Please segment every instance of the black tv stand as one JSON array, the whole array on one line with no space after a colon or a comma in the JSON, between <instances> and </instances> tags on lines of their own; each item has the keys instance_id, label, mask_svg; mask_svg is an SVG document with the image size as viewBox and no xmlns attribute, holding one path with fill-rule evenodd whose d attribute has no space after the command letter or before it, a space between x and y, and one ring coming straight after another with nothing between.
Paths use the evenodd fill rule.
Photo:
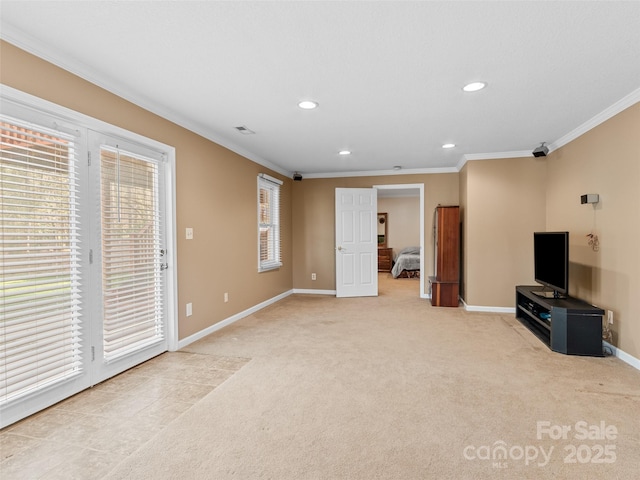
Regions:
<instances>
[{"instance_id":1,"label":"black tv stand","mask_svg":"<svg viewBox=\"0 0 640 480\"><path fill-rule=\"evenodd\" d=\"M557 291L540 290L538 291L533 291L531 292L540 297L550 299L565 299L566 297L565 295L561 294Z\"/></svg>"},{"instance_id":2,"label":"black tv stand","mask_svg":"<svg viewBox=\"0 0 640 480\"><path fill-rule=\"evenodd\" d=\"M566 354L594 356L604 356L602 345L602 318L604 311L585 302L567 295L562 298L547 298L538 294L543 290L541 286L516 286L516 318L553 351Z\"/></svg>"}]
</instances>

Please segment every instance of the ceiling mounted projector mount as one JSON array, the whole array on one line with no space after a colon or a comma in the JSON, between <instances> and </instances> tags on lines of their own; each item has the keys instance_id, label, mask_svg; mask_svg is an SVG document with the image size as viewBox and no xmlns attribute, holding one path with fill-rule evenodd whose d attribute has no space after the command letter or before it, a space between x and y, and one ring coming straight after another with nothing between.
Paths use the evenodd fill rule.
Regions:
<instances>
[{"instance_id":1,"label":"ceiling mounted projector mount","mask_svg":"<svg viewBox=\"0 0 640 480\"><path fill-rule=\"evenodd\" d=\"M549 149L545 145L546 142L541 142L541 145L536 148L532 151L533 156L536 157L540 157L547 156Z\"/></svg>"}]
</instances>

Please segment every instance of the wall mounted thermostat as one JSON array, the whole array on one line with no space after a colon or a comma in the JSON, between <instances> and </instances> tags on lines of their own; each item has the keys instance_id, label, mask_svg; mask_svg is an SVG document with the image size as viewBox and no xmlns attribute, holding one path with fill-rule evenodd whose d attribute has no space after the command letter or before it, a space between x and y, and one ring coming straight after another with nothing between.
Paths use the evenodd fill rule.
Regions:
<instances>
[{"instance_id":1,"label":"wall mounted thermostat","mask_svg":"<svg viewBox=\"0 0 640 480\"><path fill-rule=\"evenodd\" d=\"M581 195L581 204L585 204L589 203L590 204L594 204L599 202L599 195L597 194L584 194L586 195Z\"/></svg>"}]
</instances>

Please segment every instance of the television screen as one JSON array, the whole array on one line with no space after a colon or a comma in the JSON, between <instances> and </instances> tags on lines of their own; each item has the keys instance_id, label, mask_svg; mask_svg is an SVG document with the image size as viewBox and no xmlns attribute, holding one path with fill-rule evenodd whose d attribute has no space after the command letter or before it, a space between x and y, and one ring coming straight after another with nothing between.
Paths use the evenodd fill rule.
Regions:
<instances>
[{"instance_id":1,"label":"television screen","mask_svg":"<svg viewBox=\"0 0 640 480\"><path fill-rule=\"evenodd\" d=\"M569 246L569 232L534 232L534 273L535 281L553 290L555 298L560 294L566 294L568 290Z\"/></svg>"}]
</instances>

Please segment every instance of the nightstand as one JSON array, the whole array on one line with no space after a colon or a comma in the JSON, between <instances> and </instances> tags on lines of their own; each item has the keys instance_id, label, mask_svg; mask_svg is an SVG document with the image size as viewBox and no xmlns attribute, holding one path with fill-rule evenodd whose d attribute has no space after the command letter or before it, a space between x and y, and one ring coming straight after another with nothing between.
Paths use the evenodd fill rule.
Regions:
<instances>
[{"instance_id":1,"label":"nightstand","mask_svg":"<svg viewBox=\"0 0 640 480\"><path fill-rule=\"evenodd\" d=\"M378 271L390 272L392 268L392 248L378 248Z\"/></svg>"}]
</instances>

